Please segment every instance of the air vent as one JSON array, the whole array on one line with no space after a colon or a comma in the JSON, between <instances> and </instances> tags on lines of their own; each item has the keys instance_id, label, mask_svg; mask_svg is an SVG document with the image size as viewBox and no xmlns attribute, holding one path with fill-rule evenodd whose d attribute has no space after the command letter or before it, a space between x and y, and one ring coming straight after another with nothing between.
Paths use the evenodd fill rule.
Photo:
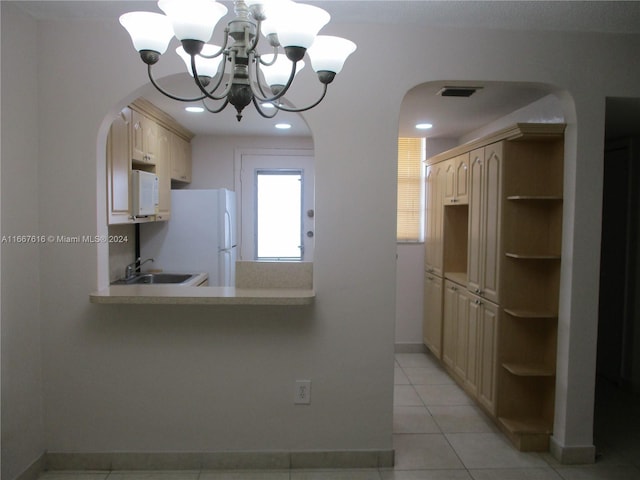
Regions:
<instances>
[{"instance_id":1,"label":"air vent","mask_svg":"<svg viewBox=\"0 0 640 480\"><path fill-rule=\"evenodd\" d=\"M444 97L469 97L475 93L479 89L483 87L456 86L454 87L450 86L444 86L437 94Z\"/></svg>"}]
</instances>

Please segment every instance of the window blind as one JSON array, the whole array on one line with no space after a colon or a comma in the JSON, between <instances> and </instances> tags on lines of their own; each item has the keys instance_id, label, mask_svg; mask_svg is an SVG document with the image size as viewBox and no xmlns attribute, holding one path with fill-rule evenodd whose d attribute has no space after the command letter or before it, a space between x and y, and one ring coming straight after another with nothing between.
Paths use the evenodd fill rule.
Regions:
<instances>
[{"instance_id":1,"label":"window blind","mask_svg":"<svg viewBox=\"0 0 640 480\"><path fill-rule=\"evenodd\" d=\"M398 138L398 145L397 226L397 242L422 242L424 238L424 168L423 162L425 154L425 138Z\"/></svg>"}]
</instances>

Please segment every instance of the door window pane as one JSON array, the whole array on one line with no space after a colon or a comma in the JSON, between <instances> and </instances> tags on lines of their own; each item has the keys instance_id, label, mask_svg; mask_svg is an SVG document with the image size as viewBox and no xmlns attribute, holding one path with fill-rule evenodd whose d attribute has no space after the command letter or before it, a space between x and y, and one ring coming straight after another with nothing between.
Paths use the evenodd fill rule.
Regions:
<instances>
[{"instance_id":1,"label":"door window pane","mask_svg":"<svg viewBox=\"0 0 640 480\"><path fill-rule=\"evenodd\" d=\"M301 260L302 256L302 170L256 170L256 222L256 259L261 260Z\"/></svg>"}]
</instances>

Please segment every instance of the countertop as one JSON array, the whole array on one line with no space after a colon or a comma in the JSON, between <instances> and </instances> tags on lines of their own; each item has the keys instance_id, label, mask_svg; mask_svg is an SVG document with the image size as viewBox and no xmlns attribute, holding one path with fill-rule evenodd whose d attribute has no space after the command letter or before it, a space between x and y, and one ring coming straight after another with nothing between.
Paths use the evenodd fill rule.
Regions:
<instances>
[{"instance_id":1,"label":"countertop","mask_svg":"<svg viewBox=\"0 0 640 480\"><path fill-rule=\"evenodd\" d=\"M195 287L175 285L112 285L106 288L90 294L90 302L100 304L171 304L204 305L308 305L314 303L315 295L314 289L292 288L256 288L252 289L231 287Z\"/></svg>"},{"instance_id":2,"label":"countertop","mask_svg":"<svg viewBox=\"0 0 640 480\"><path fill-rule=\"evenodd\" d=\"M285 306L310 305L315 301L315 292L313 288L313 264L309 262L237 262L236 275L236 287L197 286L207 277L207 273L200 273L188 285L150 284L136 285L112 285L90 294L90 302L100 304L173 304L196 305L277 305Z\"/></svg>"}]
</instances>

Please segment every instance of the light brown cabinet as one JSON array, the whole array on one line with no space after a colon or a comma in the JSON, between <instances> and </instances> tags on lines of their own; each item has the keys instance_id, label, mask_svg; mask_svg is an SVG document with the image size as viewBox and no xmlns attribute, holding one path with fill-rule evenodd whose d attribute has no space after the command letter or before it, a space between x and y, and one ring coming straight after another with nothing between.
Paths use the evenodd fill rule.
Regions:
<instances>
[{"instance_id":1,"label":"light brown cabinet","mask_svg":"<svg viewBox=\"0 0 640 480\"><path fill-rule=\"evenodd\" d=\"M443 279L429 272L425 273L424 292L423 338L425 344L437 358L441 358L442 344L442 315L443 311L442 302Z\"/></svg>"},{"instance_id":2,"label":"light brown cabinet","mask_svg":"<svg viewBox=\"0 0 640 480\"><path fill-rule=\"evenodd\" d=\"M443 262L443 212L442 208L443 204L443 168L439 165L427 166L426 179L426 208L425 231L425 270L429 273L442 276Z\"/></svg>"},{"instance_id":3,"label":"light brown cabinet","mask_svg":"<svg viewBox=\"0 0 640 480\"><path fill-rule=\"evenodd\" d=\"M518 124L512 127L427 159L428 172L441 172L440 198L430 188L431 178L427 179L427 214L436 225L427 223L427 229L441 233L443 247L433 246L430 253L427 241L427 265L441 265L444 283L441 317L434 315L426 305L435 291L425 285L425 330L437 332L439 327L430 323L442 319L441 361L451 375L495 421L520 450L547 450L553 424L555 385L555 360L562 232L563 142L564 125L546 124ZM467 203L451 201L460 197L456 192L465 190L455 186L458 178L467 176ZM425 343L433 352L431 333L425 334ZM456 168L466 161L467 170Z\"/></svg>"},{"instance_id":4,"label":"light brown cabinet","mask_svg":"<svg viewBox=\"0 0 640 480\"><path fill-rule=\"evenodd\" d=\"M170 216L171 202L171 178L170 174L171 166L171 132L162 126L158 126L156 165L155 172L158 178L158 211L156 215L156 221L164 221L169 220Z\"/></svg>"},{"instance_id":5,"label":"light brown cabinet","mask_svg":"<svg viewBox=\"0 0 640 480\"><path fill-rule=\"evenodd\" d=\"M444 205L461 204L468 204L468 197L469 153L464 153L445 162L442 167L444 171L444 178L443 201Z\"/></svg>"},{"instance_id":6,"label":"light brown cabinet","mask_svg":"<svg viewBox=\"0 0 640 480\"><path fill-rule=\"evenodd\" d=\"M139 98L129 107L124 108L111 125L107 141L107 219L109 225L118 224L168 220L170 215L172 170L173 172L172 158L178 154L183 177L190 182L191 172L191 159L190 140L193 135L178 124L170 117L145 100ZM157 174L159 182L158 214L147 217L132 218L132 195L130 178L132 169L141 170ZM174 141L175 137L181 141Z\"/></svg>"},{"instance_id":7,"label":"light brown cabinet","mask_svg":"<svg viewBox=\"0 0 640 480\"><path fill-rule=\"evenodd\" d=\"M467 270L469 290L495 303L499 302L499 284L501 237L500 230L502 183L501 173L502 155L502 141L470 152L470 195L468 245L468 265Z\"/></svg>"},{"instance_id":8,"label":"light brown cabinet","mask_svg":"<svg viewBox=\"0 0 640 480\"><path fill-rule=\"evenodd\" d=\"M171 180L183 183L190 183L192 179L191 143L179 136L174 134L171 138Z\"/></svg>"},{"instance_id":9,"label":"light brown cabinet","mask_svg":"<svg viewBox=\"0 0 640 480\"><path fill-rule=\"evenodd\" d=\"M107 212L107 220L109 225L131 223L131 204L130 179L131 161L129 153L129 137L131 118L131 109L125 108L116 118L111 125L107 141L107 201L108 205Z\"/></svg>"},{"instance_id":10,"label":"light brown cabinet","mask_svg":"<svg viewBox=\"0 0 640 480\"><path fill-rule=\"evenodd\" d=\"M155 165L158 148L158 125L154 120L136 110L132 110L131 133L131 161Z\"/></svg>"}]
</instances>

